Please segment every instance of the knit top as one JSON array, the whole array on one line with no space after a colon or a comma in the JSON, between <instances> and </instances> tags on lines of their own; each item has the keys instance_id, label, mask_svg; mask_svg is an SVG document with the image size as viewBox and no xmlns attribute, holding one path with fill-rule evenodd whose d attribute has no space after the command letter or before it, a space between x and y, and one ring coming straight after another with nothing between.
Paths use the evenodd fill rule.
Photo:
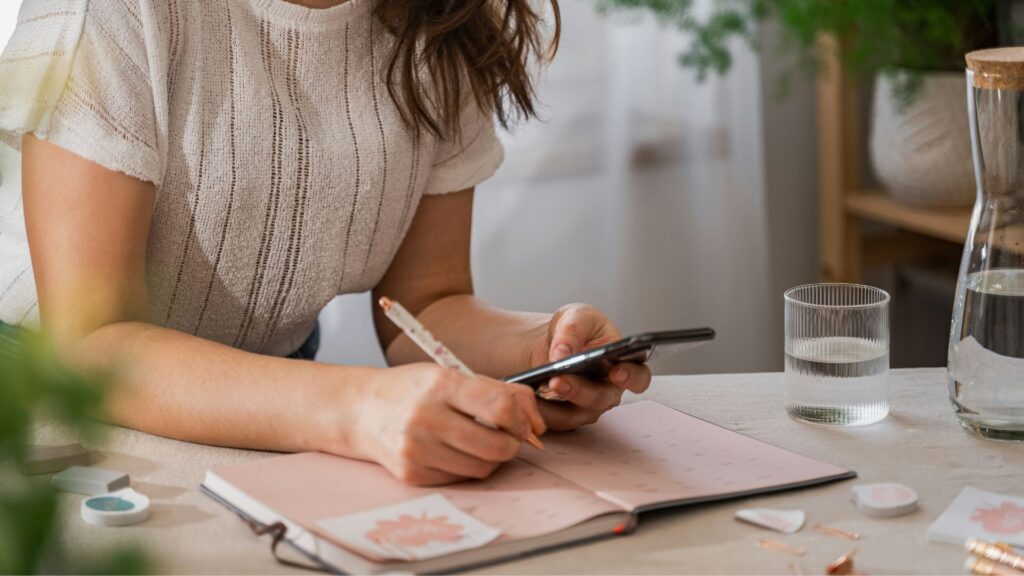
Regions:
<instances>
[{"instance_id":1,"label":"knit top","mask_svg":"<svg viewBox=\"0 0 1024 576\"><path fill-rule=\"evenodd\" d=\"M19 150L21 136L28 132L102 166L155 184L156 204L148 240L147 273L150 319L153 323L258 353L285 355L297 349L309 333L320 311L335 295L368 290L380 281L401 243L422 196L468 189L492 175L504 157L491 118L470 103L463 107L458 138L413 137L390 98L384 78L392 37L373 16L372 0L351 0L329 9L311 9L281 0L24 0L13 37L0 58L0 140ZM38 304L25 233L19 182L7 173L0 197L0 321L13 325L38 326Z\"/></svg>"}]
</instances>

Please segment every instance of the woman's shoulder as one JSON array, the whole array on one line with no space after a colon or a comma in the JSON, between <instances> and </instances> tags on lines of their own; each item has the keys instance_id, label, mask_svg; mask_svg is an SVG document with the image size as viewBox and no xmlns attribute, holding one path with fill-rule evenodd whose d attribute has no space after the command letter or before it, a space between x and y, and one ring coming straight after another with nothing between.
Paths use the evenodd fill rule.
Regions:
<instances>
[{"instance_id":1,"label":"woman's shoulder","mask_svg":"<svg viewBox=\"0 0 1024 576\"><path fill-rule=\"evenodd\" d=\"M3 60L22 59L29 55L36 59L77 56L88 45L99 49L104 55L113 57L120 56L133 60L145 59L150 66L160 61L159 56L166 55L188 19L186 15L201 9L203 0L24 0L19 12L14 32L3 54Z\"/></svg>"},{"instance_id":2,"label":"woman's shoulder","mask_svg":"<svg viewBox=\"0 0 1024 576\"><path fill-rule=\"evenodd\" d=\"M186 0L25 0L21 7L15 29L0 59L0 140L18 149L22 135L30 132L105 166L151 181L158 181L161 167L159 145L160 120L155 113L165 99L171 29L170 7Z\"/></svg>"},{"instance_id":3,"label":"woman's shoulder","mask_svg":"<svg viewBox=\"0 0 1024 576\"><path fill-rule=\"evenodd\" d=\"M53 61L62 59L68 62L98 54L107 62L149 66L155 60L149 55L160 52L169 39L171 16L169 8L177 0L25 0L20 9L14 31L0 58L0 66L26 68L43 68L53 66Z\"/></svg>"}]
</instances>

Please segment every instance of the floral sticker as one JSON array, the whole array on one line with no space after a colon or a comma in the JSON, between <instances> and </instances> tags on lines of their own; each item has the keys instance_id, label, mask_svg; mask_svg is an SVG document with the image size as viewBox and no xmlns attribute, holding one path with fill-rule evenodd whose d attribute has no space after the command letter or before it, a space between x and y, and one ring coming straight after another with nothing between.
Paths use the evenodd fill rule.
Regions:
<instances>
[{"instance_id":1,"label":"floral sticker","mask_svg":"<svg viewBox=\"0 0 1024 576\"><path fill-rule=\"evenodd\" d=\"M425 512L420 518L405 514L401 515L397 520L378 520L375 529L367 533L366 537L371 541L409 547L423 547L435 542L456 542L462 538L463 526L451 523L446 515L429 519Z\"/></svg>"},{"instance_id":2,"label":"floral sticker","mask_svg":"<svg viewBox=\"0 0 1024 576\"><path fill-rule=\"evenodd\" d=\"M979 523L988 531L996 534L1015 535L1024 532L1024 507L1018 506L1011 502L1007 501L996 507L979 507L975 509L975 513L971 516L971 520Z\"/></svg>"},{"instance_id":3,"label":"floral sticker","mask_svg":"<svg viewBox=\"0 0 1024 576\"><path fill-rule=\"evenodd\" d=\"M421 560L479 547L491 542L502 533L498 530L485 524L461 510L438 493L428 496L364 512L322 520L316 523L336 542L373 560Z\"/></svg>"}]
</instances>

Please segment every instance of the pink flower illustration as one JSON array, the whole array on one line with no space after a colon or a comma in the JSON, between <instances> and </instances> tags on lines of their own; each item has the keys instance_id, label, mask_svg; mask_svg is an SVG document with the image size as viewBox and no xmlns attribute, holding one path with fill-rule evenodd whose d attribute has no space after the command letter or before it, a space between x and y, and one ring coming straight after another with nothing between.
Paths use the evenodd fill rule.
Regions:
<instances>
[{"instance_id":1,"label":"pink flower illustration","mask_svg":"<svg viewBox=\"0 0 1024 576\"><path fill-rule=\"evenodd\" d=\"M378 544L393 544L406 547L423 547L435 542L455 542L463 538L463 526L451 523L446 515L433 518L428 518L425 512L421 518L405 514L401 515L397 520L378 520L375 529L366 534L366 538Z\"/></svg>"},{"instance_id":2,"label":"pink flower illustration","mask_svg":"<svg viewBox=\"0 0 1024 576\"><path fill-rule=\"evenodd\" d=\"M988 531L996 534L1013 535L1024 532L1024 507L1017 506L1011 502L1003 502L1000 506L987 508L976 508L975 513L971 516L971 520L979 523Z\"/></svg>"}]
</instances>

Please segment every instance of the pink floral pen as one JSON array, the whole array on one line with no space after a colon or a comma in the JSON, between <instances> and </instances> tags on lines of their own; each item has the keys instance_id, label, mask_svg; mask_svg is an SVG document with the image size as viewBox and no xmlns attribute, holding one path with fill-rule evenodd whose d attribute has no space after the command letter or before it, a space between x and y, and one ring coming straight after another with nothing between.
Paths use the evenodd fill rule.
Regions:
<instances>
[{"instance_id":1,"label":"pink floral pen","mask_svg":"<svg viewBox=\"0 0 1024 576\"><path fill-rule=\"evenodd\" d=\"M379 298L379 304L388 318L398 327L420 348L433 360L438 364L446 368L454 369L467 376L476 376L473 372L442 343L435 338L416 318L397 302L385 297ZM536 449L544 451L544 444L532 433L524 440ZM477 418L477 422L491 429L498 429L493 425Z\"/></svg>"}]
</instances>

